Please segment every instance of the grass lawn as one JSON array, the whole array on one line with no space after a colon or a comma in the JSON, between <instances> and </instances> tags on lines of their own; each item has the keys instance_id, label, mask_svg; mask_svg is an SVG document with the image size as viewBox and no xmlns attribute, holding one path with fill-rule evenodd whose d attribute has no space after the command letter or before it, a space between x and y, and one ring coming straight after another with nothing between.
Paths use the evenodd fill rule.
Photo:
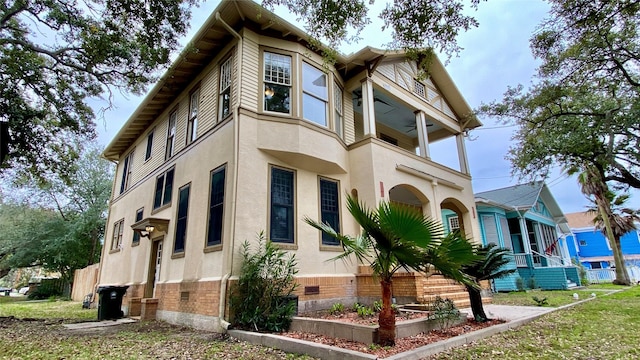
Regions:
<instances>
[{"instance_id":1,"label":"grass lawn","mask_svg":"<svg viewBox=\"0 0 640 360\"><path fill-rule=\"evenodd\" d=\"M118 359L311 359L310 357L288 354L281 351L233 340L220 334L198 331L184 327L170 325L164 322L148 321L94 329L73 331L65 329L61 324L97 319L97 310L83 310L80 302L62 301L24 301L11 299L0 299L0 359L101 359L105 358Z\"/></svg>"},{"instance_id":2,"label":"grass lawn","mask_svg":"<svg viewBox=\"0 0 640 360\"><path fill-rule=\"evenodd\" d=\"M487 338L465 347L452 350L434 357L431 359L636 359L640 357L640 286L635 286L625 291L605 296L598 296L595 300L584 302L573 307L548 314L533 322L520 328Z\"/></svg>"},{"instance_id":3,"label":"grass lawn","mask_svg":"<svg viewBox=\"0 0 640 360\"><path fill-rule=\"evenodd\" d=\"M572 290L562 291L545 291L533 290L535 291L520 292L500 293L494 294L492 304L503 305L532 306L537 306L537 302L532 297L536 297L540 299L546 298L548 303L542 306L548 307L556 307L569 304L575 302L573 294L579 291ZM579 292L580 298L582 300L589 296L589 293Z\"/></svg>"}]
</instances>

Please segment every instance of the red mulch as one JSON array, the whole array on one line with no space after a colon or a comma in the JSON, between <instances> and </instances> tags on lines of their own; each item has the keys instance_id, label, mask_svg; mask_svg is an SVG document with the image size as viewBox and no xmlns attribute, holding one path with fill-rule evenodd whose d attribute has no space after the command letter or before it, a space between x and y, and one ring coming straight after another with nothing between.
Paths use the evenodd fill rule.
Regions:
<instances>
[{"instance_id":1,"label":"red mulch","mask_svg":"<svg viewBox=\"0 0 640 360\"><path fill-rule=\"evenodd\" d=\"M414 336L397 339L394 347L383 347L346 340L334 338L316 334L296 332L288 332L280 334L289 337L309 341L375 355L381 358L389 357L395 354L418 348L433 343L444 340L470 332L495 325L505 322L502 320L491 320L483 323L479 323L469 318L467 322L449 328L445 330L434 330L427 333L421 333Z\"/></svg>"}]
</instances>

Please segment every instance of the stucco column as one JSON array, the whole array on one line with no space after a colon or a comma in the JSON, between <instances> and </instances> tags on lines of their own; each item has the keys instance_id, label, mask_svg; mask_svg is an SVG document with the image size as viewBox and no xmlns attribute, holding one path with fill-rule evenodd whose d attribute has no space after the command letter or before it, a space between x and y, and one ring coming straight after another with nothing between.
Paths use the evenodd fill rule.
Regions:
<instances>
[{"instance_id":1,"label":"stucco column","mask_svg":"<svg viewBox=\"0 0 640 360\"><path fill-rule=\"evenodd\" d=\"M459 160L460 166L460 171L465 174L469 174L470 173L464 140L464 137L462 133L460 133L456 135L456 140Z\"/></svg>"},{"instance_id":2,"label":"stucco column","mask_svg":"<svg viewBox=\"0 0 640 360\"><path fill-rule=\"evenodd\" d=\"M433 197L433 201L431 202L435 205L432 207L436 209L432 215L432 219L433 217L441 222L443 221L442 215L442 211L440 202L438 194L438 184L437 180L433 179L431 183L432 185Z\"/></svg>"},{"instance_id":3,"label":"stucco column","mask_svg":"<svg viewBox=\"0 0 640 360\"><path fill-rule=\"evenodd\" d=\"M416 129L418 136L419 144L420 156L429 159L430 157L429 149L428 136L426 122L426 116L424 112L420 110L416 111L415 110Z\"/></svg>"},{"instance_id":4,"label":"stucco column","mask_svg":"<svg viewBox=\"0 0 640 360\"><path fill-rule=\"evenodd\" d=\"M373 81L368 77L361 81L362 100L363 122L364 136L369 134L375 137L376 136L375 115L374 105L373 86Z\"/></svg>"},{"instance_id":5,"label":"stucco column","mask_svg":"<svg viewBox=\"0 0 640 360\"><path fill-rule=\"evenodd\" d=\"M531 254L531 246L527 228L525 218L521 216L519 216L519 221L522 240L525 253L527 253Z\"/></svg>"}]
</instances>

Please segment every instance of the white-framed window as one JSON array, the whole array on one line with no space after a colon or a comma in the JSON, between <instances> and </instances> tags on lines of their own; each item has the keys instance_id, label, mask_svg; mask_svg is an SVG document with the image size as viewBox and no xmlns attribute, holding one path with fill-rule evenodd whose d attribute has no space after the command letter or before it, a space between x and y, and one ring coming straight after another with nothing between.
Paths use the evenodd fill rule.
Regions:
<instances>
[{"instance_id":1,"label":"white-framed window","mask_svg":"<svg viewBox=\"0 0 640 360\"><path fill-rule=\"evenodd\" d=\"M133 231L133 235L132 246L135 246L139 244L140 240L140 233L137 231ZM135 224L143 219L143 214L144 208L141 208L136 211L135 220Z\"/></svg>"},{"instance_id":2,"label":"white-framed window","mask_svg":"<svg viewBox=\"0 0 640 360\"><path fill-rule=\"evenodd\" d=\"M145 161L149 160L151 158L152 154L153 142L154 134L155 130L152 130L148 133L147 138L147 143L145 155Z\"/></svg>"},{"instance_id":3,"label":"white-framed window","mask_svg":"<svg viewBox=\"0 0 640 360\"><path fill-rule=\"evenodd\" d=\"M449 228L450 232L461 229L460 228L459 217L457 216L452 216L448 217Z\"/></svg>"},{"instance_id":4,"label":"white-framed window","mask_svg":"<svg viewBox=\"0 0 640 360\"><path fill-rule=\"evenodd\" d=\"M303 62L302 71L302 94L303 118L324 126L328 126L327 119L328 91L327 76L323 71Z\"/></svg>"},{"instance_id":5,"label":"white-framed window","mask_svg":"<svg viewBox=\"0 0 640 360\"><path fill-rule=\"evenodd\" d=\"M224 61L220 67L220 73L219 106L219 120L223 120L225 118L230 114L231 108L231 93L232 73L231 69L232 65L232 57L230 57L225 61Z\"/></svg>"},{"instance_id":6,"label":"white-framed window","mask_svg":"<svg viewBox=\"0 0 640 360\"><path fill-rule=\"evenodd\" d=\"M344 138L343 119L343 94L342 90L338 84L334 82L334 129L340 138Z\"/></svg>"},{"instance_id":7,"label":"white-framed window","mask_svg":"<svg viewBox=\"0 0 640 360\"><path fill-rule=\"evenodd\" d=\"M291 114L291 78L292 60L291 56L273 53L264 51L264 56L264 110L268 111Z\"/></svg>"},{"instance_id":8,"label":"white-framed window","mask_svg":"<svg viewBox=\"0 0 640 360\"><path fill-rule=\"evenodd\" d=\"M111 250L117 250L121 248L124 228L124 218L123 218L114 223L113 236L111 246Z\"/></svg>"},{"instance_id":9,"label":"white-framed window","mask_svg":"<svg viewBox=\"0 0 640 360\"><path fill-rule=\"evenodd\" d=\"M174 152L175 144L175 139L177 122L177 118L178 110L176 109L170 113L168 123L167 136L165 154L165 160L169 159L173 156Z\"/></svg>"},{"instance_id":10,"label":"white-framed window","mask_svg":"<svg viewBox=\"0 0 640 360\"><path fill-rule=\"evenodd\" d=\"M121 181L120 193L122 193L129 188L131 179L132 168L133 162L133 156L134 152L133 150L124 158L123 170L122 174Z\"/></svg>"},{"instance_id":11,"label":"white-framed window","mask_svg":"<svg viewBox=\"0 0 640 360\"><path fill-rule=\"evenodd\" d=\"M195 140L197 136L198 115L199 109L199 105L200 89L198 88L193 91L190 95L188 123L187 128L187 144L188 144Z\"/></svg>"}]
</instances>

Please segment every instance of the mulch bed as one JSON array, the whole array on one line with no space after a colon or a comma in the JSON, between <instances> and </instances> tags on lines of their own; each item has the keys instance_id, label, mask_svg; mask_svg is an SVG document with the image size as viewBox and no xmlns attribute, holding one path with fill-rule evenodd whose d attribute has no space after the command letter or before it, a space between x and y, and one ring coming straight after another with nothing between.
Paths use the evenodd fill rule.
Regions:
<instances>
[{"instance_id":1,"label":"mulch bed","mask_svg":"<svg viewBox=\"0 0 640 360\"><path fill-rule=\"evenodd\" d=\"M421 333L414 336L397 339L394 347L381 347L377 345L366 344L342 339L334 338L316 334L296 332L290 332L282 333L281 335L289 337L342 348L375 355L381 358L388 357L403 352L418 348L429 344L441 341L470 332L488 327L504 323L504 320L491 320L483 323L479 323L469 318L466 322L449 328L445 330L434 330L427 333Z\"/></svg>"}]
</instances>

